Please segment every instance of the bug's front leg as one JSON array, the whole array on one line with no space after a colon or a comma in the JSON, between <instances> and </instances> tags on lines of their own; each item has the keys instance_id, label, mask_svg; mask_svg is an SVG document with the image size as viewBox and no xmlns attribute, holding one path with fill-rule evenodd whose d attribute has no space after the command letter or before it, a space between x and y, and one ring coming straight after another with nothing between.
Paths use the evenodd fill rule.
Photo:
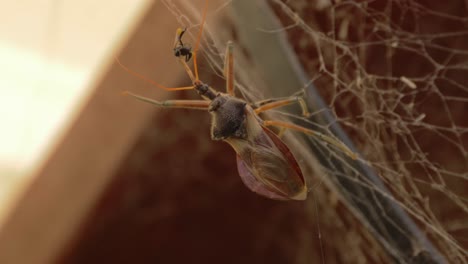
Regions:
<instances>
[{"instance_id":1,"label":"bug's front leg","mask_svg":"<svg viewBox=\"0 0 468 264\"><path fill-rule=\"evenodd\" d=\"M210 103L210 101L200 100L175 100L157 101L149 98L134 94L130 92L125 92L124 95L129 95L141 101L149 103L155 105L159 107L168 108L183 108L187 109L208 110Z\"/></svg>"}]
</instances>

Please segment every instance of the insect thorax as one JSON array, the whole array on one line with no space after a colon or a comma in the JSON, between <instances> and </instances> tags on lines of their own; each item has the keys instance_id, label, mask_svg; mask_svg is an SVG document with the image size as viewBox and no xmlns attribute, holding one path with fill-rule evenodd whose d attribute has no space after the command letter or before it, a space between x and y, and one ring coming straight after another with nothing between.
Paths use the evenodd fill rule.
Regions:
<instances>
[{"instance_id":1,"label":"insect thorax","mask_svg":"<svg viewBox=\"0 0 468 264\"><path fill-rule=\"evenodd\" d=\"M246 124L245 125L246 115L245 110L246 102L231 96L223 94L221 94L213 99L210 105L209 110L212 116L211 136L213 140L223 140L229 138L237 138L244 139L247 137Z\"/></svg>"},{"instance_id":2,"label":"insect thorax","mask_svg":"<svg viewBox=\"0 0 468 264\"><path fill-rule=\"evenodd\" d=\"M185 57L185 61L187 62L191 59L192 55L192 51L190 46L183 45L174 48L174 54L176 57L180 57L181 56Z\"/></svg>"}]
</instances>

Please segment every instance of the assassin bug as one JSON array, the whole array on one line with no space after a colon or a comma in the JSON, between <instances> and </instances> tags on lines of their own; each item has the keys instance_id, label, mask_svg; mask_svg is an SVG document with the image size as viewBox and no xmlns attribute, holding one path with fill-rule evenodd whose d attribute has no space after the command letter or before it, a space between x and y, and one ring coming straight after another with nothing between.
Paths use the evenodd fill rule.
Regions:
<instances>
[{"instance_id":1,"label":"assassin bug","mask_svg":"<svg viewBox=\"0 0 468 264\"><path fill-rule=\"evenodd\" d=\"M304 116L308 114L306 104L301 96L295 96L264 100L251 104L239 98L235 97L233 49L233 43L228 41L225 54L224 73L226 80L226 93L219 92L201 81L198 74L197 53L203 30L207 7L206 2L196 45L193 51L188 46L182 42L182 37L186 30L176 29L175 55L184 68L192 82L192 86L171 88L159 84L129 69L117 60L121 67L139 78L149 81L157 87L169 91L194 89L205 100L176 100L158 101L128 92L127 94L139 100L164 108L182 108L206 110L210 113L212 118L211 129L211 139L224 141L231 145L236 152L238 172L245 185L254 192L271 199L284 200L304 200L307 196L307 187L305 179L296 159L288 147L277 134L267 127L271 126L298 131L318 138L338 148L352 158L356 160L356 155L340 142L322 134L291 123L273 120L264 120L258 115L268 110L295 103L300 103ZM193 57L193 73L187 62Z\"/></svg>"}]
</instances>

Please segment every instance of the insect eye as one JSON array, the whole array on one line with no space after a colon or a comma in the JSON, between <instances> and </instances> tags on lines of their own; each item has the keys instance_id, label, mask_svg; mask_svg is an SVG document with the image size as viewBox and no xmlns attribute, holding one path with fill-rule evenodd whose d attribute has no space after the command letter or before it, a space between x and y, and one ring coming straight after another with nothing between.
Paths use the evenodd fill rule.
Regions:
<instances>
[{"instance_id":1,"label":"insect eye","mask_svg":"<svg viewBox=\"0 0 468 264\"><path fill-rule=\"evenodd\" d=\"M213 101L210 105L208 110L209 112L213 112L217 110L222 104L223 103L218 100L215 101Z\"/></svg>"},{"instance_id":2,"label":"insect eye","mask_svg":"<svg viewBox=\"0 0 468 264\"><path fill-rule=\"evenodd\" d=\"M208 109L209 112L213 112L218 110L226 101L227 100L223 97L218 95L211 103Z\"/></svg>"}]
</instances>

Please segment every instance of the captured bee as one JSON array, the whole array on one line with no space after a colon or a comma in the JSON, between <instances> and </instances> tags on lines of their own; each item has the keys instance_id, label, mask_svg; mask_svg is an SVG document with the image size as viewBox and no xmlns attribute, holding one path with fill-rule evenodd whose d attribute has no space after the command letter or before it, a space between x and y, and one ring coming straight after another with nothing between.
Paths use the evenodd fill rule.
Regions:
<instances>
[{"instance_id":1,"label":"captured bee","mask_svg":"<svg viewBox=\"0 0 468 264\"><path fill-rule=\"evenodd\" d=\"M185 32L186 32L186 28L182 30L181 28L177 28L174 46L174 55L177 57L185 57L185 61L187 62L191 59L192 55L192 50L191 46L182 42L182 38Z\"/></svg>"}]
</instances>

